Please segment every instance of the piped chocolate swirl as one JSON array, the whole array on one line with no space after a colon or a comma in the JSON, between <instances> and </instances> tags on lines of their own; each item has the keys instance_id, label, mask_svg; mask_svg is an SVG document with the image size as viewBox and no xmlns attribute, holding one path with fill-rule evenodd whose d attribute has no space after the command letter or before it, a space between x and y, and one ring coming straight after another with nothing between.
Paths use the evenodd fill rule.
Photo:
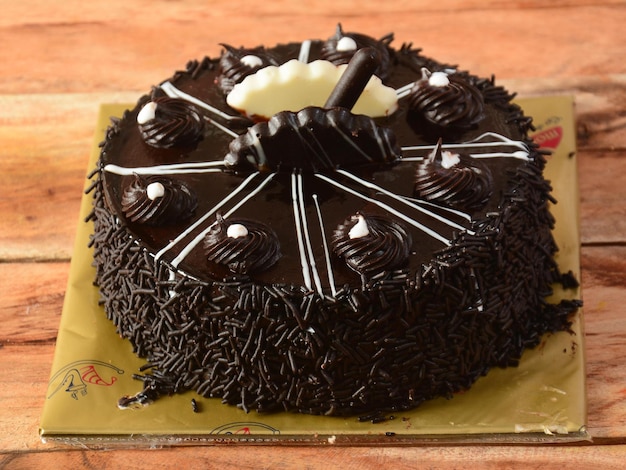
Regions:
<instances>
[{"instance_id":1,"label":"piped chocolate swirl","mask_svg":"<svg viewBox=\"0 0 626 470\"><path fill-rule=\"evenodd\" d=\"M338 24L334 35L327 40L322 47L320 54L322 59L330 61L336 65L347 64L358 50L365 48L374 48L380 60L380 64L376 70L375 75L384 80L389 76L391 59L389 51L389 45L393 40L393 34L389 34L378 40L363 34L343 31L341 25Z\"/></svg>"},{"instance_id":2,"label":"piped chocolate swirl","mask_svg":"<svg viewBox=\"0 0 626 470\"><path fill-rule=\"evenodd\" d=\"M259 47L252 49L240 48L236 48L226 44L221 45L226 49L220 58L219 65L219 75L217 79L217 84L225 94L229 94L235 84L240 83L244 78L269 65L278 65L281 63L275 58L263 47Z\"/></svg>"},{"instance_id":3,"label":"piped chocolate swirl","mask_svg":"<svg viewBox=\"0 0 626 470\"><path fill-rule=\"evenodd\" d=\"M225 219L218 214L216 223L205 237L204 244L205 253L208 260L227 267L231 271L238 274L249 274L270 268L281 256L279 239L273 230L261 222L248 219Z\"/></svg>"},{"instance_id":4,"label":"piped chocolate swirl","mask_svg":"<svg viewBox=\"0 0 626 470\"><path fill-rule=\"evenodd\" d=\"M137 117L137 121L143 139L148 145L158 148L185 147L193 147L203 138L204 128L204 121L200 112L194 105L181 99L161 96L153 99L144 105Z\"/></svg>"},{"instance_id":5,"label":"piped chocolate swirl","mask_svg":"<svg viewBox=\"0 0 626 470\"><path fill-rule=\"evenodd\" d=\"M441 128L450 127L460 129L472 128L484 118L484 100L480 90L464 78L455 73L437 72L432 73L424 67L422 73L422 78L415 83L409 96L409 109L420 116L428 122Z\"/></svg>"},{"instance_id":6,"label":"piped chocolate swirl","mask_svg":"<svg viewBox=\"0 0 626 470\"><path fill-rule=\"evenodd\" d=\"M386 215L362 214L357 214L357 216L349 218L334 231L332 246L336 255L343 259L350 268L364 276L368 276L385 271L393 270L402 267L408 259L411 245L411 238L407 230L403 225Z\"/></svg>"},{"instance_id":7,"label":"piped chocolate swirl","mask_svg":"<svg viewBox=\"0 0 626 470\"><path fill-rule=\"evenodd\" d=\"M447 151L442 151L441 140L440 140L428 159L417 167L414 190L416 197L430 201L437 202L455 208L471 212L482 208L490 199L493 189L493 181L491 172L487 166L466 154L459 154Z\"/></svg>"},{"instance_id":8,"label":"piped chocolate swirl","mask_svg":"<svg viewBox=\"0 0 626 470\"><path fill-rule=\"evenodd\" d=\"M125 188L121 201L122 210L127 219L133 222L153 226L172 225L190 218L193 214L197 206L197 199L194 193L182 182L162 176L153 176L143 177L137 174L134 181Z\"/></svg>"}]
</instances>

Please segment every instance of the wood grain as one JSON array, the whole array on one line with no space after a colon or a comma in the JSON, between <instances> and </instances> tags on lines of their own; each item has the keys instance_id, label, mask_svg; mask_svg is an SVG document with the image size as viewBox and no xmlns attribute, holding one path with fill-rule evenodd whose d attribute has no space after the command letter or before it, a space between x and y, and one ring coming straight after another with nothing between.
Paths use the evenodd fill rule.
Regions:
<instances>
[{"instance_id":1,"label":"wood grain","mask_svg":"<svg viewBox=\"0 0 626 470\"><path fill-rule=\"evenodd\" d=\"M0 468L148 468L152 467L319 468L483 468L622 468L626 450L626 288L626 191L622 176L626 171L626 49L622 31L626 18L626 3L622 0L532 0L518 1L486 0L400 0L385 2L328 1L212 2L152 0L95 2L26 0L4 3L0 24L0 176L0 370L4 373L0 396L0 419L10 432L0 433ZM107 452L40 442L37 429L48 381L78 219L78 212L100 102L131 102L189 59L218 54L221 42L248 46L330 35L339 21L348 29L381 36L393 30L396 44L412 40L424 53L484 76L494 73L499 82L523 96L566 94L575 96L576 108L582 248L581 255L588 385L589 431L594 440L579 446L440 446L407 448L385 447L266 447L166 448L147 452L129 449Z\"/></svg>"},{"instance_id":2,"label":"wood grain","mask_svg":"<svg viewBox=\"0 0 626 470\"><path fill-rule=\"evenodd\" d=\"M384 7L375 2L300 2L256 2L249 10L235 2L214 2L209 9L201 2L134 1L94 2L65 1L59 9L46 6L40 1L10 2L9 12L0 23L0 44L12 44L16 47L0 48L0 93L51 93L97 91L144 90L190 59L219 54L220 43L250 46L310 38L324 38L332 34L339 21L347 30L366 31L377 38L394 31L397 43L412 42L427 54L487 77L493 73L500 78L572 77L626 73L626 42L613 40L620 38L626 14L623 2L611 1L589 2L520 2L447 0L443 2L409 1L386 2ZM601 31L587 25L601 25Z\"/></svg>"}]
</instances>

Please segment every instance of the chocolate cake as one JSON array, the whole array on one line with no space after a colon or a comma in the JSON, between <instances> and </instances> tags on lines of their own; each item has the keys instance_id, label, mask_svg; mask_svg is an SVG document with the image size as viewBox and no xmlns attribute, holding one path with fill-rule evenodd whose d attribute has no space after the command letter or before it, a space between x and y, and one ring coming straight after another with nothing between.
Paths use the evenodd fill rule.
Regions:
<instances>
[{"instance_id":1,"label":"chocolate cake","mask_svg":"<svg viewBox=\"0 0 626 470\"><path fill-rule=\"evenodd\" d=\"M567 329L580 302L576 299L548 302L554 284L577 285L571 273L562 274L555 261L550 186L543 178L544 154L526 135L533 125L502 86L426 57L409 43L395 49L391 33L379 40L338 28L332 38L248 49L225 45L221 57L196 61L155 87L108 129L90 191L94 198L92 240L98 287L106 314L146 363L138 377L144 382L137 395L121 400L120 406L151 401L159 396L191 390L247 410L349 415L405 410L428 400L466 390L491 368L516 366L524 349L537 346L545 333Z\"/></svg>"}]
</instances>

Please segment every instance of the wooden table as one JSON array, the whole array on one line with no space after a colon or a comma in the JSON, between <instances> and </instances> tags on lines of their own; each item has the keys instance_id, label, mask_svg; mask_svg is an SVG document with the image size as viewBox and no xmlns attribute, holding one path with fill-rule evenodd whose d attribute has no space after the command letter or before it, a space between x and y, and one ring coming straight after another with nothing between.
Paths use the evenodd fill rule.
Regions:
<instances>
[{"instance_id":1,"label":"wooden table","mask_svg":"<svg viewBox=\"0 0 626 470\"><path fill-rule=\"evenodd\" d=\"M15 468L51 467L140 468L167 466L237 468L334 467L351 468L376 467L502 468L517 465L533 468L576 464L580 467L621 468L626 454L626 208L626 41L622 32L626 19L626 2L620 0L500 1L496 0L325 1L220 2L180 1L114 0L102 2L24 0L3 2L0 23L0 363L4 386L0 388L0 415L4 430L0 438L0 467ZM411 40L427 54L487 77L493 72L501 83L523 96L563 93L575 95L581 196L582 273L586 337L589 408L588 430L594 441L573 446L320 447L217 447L103 451L40 443L37 430L49 374L70 262L79 206L98 107L101 102L130 102L192 58L218 54L220 41L239 46L329 36L340 20L346 29L380 37L393 30L397 44Z\"/></svg>"}]
</instances>

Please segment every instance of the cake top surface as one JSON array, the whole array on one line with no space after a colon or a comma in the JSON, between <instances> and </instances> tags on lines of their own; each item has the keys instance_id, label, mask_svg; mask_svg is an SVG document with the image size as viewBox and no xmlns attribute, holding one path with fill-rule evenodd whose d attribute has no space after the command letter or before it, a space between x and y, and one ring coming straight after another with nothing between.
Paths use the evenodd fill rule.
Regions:
<instances>
[{"instance_id":1,"label":"cake top surface","mask_svg":"<svg viewBox=\"0 0 626 470\"><path fill-rule=\"evenodd\" d=\"M178 271L199 279L224 280L243 274L261 282L300 285L328 296L345 284L358 286L373 276L395 269L419 270L452 245L460 232L474 233L477 226L489 225L490 214L497 212L509 184L509 172L534 158L525 134L530 122L511 101L512 96L490 79L483 79L424 57L409 45L392 48L392 34L378 40L339 29L332 38L248 49L225 45L221 58L190 62L187 69L162 82L110 131L101 156L110 206L157 258ZM378 263L363 263L361 259L382 241L376 230L396 234L381 245L395 252L381 257Z\"/></svg>"}]
</instances>

